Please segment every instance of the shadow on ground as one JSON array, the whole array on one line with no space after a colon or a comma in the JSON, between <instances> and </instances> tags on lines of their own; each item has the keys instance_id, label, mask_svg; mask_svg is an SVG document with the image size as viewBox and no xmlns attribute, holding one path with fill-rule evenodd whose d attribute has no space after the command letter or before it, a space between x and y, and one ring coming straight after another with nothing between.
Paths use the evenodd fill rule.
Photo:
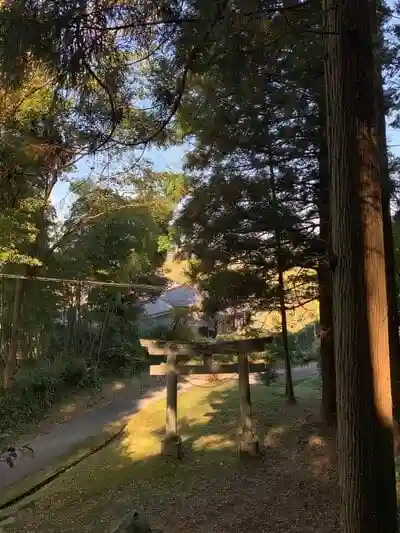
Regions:
<instances>
[{"instance_id":1,"label":"shadow on ground","mask_svg":"<svg viewBox=\"0 0 400 533\"><path fill-rule=\"evenodd\" d=\"M59 532L109 532L113 523L134 507L146 515L156 531L167 533L225 533L248 531L285 533L292 530L299 533L316 532L332 533L337 530L337 484L329 435L324 435L318 421L317 383L310 379L308 384L298 385L299 405L286 406L281 387L258 385L252 387L253 404L263 450L262 456L256 459L240 460L236 452L238 393L235 387L223 386L189 392L180 396L181 419L180 427L184 442L185 455L182 461L159 457L159 440L163 433L164 403L147 418L144 411L132 418L127 433L117 445L111 446L84 462L74 472L70 472L44 490L35 506L20 513L16 525L8 527L6 531Z\"/></svg>"},{"instance_id":2,"label":"shadow on ground","mask_svg":"<svg viewBox=\"0 0 400 533\"><path fill-rule=\"evenodd\" d=\"M143 374L141 376L114 382L114 387L107 391L103 402L83 410L68 420L63 419L58 423L52 425L46 429L39 427L37 434L21 439L18 444L31 446L35 456L28 454L22 454L15 463L15 467L10 469L5 462L0 462L0 489L3 493L0 498L0 502L5 499L4 491L8 487L13 486L12 494L24 491L25 485L32 485L31 481L25 478L32 475L40 479L42 471L60 459L64 459L85 443L89 439L93 439L109 429L112 433L114 423L128 419L139 409L144 408L152 402L164 396L166 381L165 377L150 376ZM74 415L73 402L70 402L70 413ZM183 382L181 387L186 387Z\"/></svg>"}]
</instances>

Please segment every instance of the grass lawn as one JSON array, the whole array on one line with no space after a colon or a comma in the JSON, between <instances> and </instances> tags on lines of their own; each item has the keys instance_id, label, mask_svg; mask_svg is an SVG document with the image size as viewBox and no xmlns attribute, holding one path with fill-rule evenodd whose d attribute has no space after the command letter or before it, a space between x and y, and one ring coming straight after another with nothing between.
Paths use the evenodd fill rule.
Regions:
<instances>
[{"instance_id":1,"label":"grass lawn","mask_svg":"<svg viewBox=\"0 0 400 533\"><path fill-rule=\"evenodd\" d=\"M230 381L198 387L179 395L180 426L185 448L185 458L181 461L162 458L159 453L165 415L165 401L157 402L132 417L123 437L54 481L41 491L33 506L18 513L16 522L4 528L6 532L68 533L109 532L114 524L129 510L135 508L145 514L155 531L166 533L261 532L337 532L337 490L334 470L331 465L329 439L322 438L318 422L319 384L318 379L310 379L295 386L299 405L287 406L282 396L283 390L281 384L252 386L252 398L263 449L263 457L239 461L236 451L238 396L236 384Z\"/></svg>"}]
</instances>

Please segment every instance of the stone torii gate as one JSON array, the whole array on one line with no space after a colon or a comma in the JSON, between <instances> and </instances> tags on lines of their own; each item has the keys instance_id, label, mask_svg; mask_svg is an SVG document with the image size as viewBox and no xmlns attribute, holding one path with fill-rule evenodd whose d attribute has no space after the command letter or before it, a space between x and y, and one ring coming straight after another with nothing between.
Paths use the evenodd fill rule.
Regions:
<instances>
[{"instance_id":1,"label":"stone torii gate","mask_svg":"<svg viewBox=\"0 0 400 533\"><path fill-rule=\"evenodd\" d=\"M151 357L166 358L166 363L150 366L150 375L167 375L166 394L166 422L165 435L163 439L161 453L166 456L175 456L181 458L183 454L182 445L182 440L179 434L177 418L178 392L178 375L207 375L220 373L239 374L240 421L238 451L240 455L259 455L259 441L255 429L252 414L249 376L249 372L264 372L268 370L269 365L265 363L249 363L247 354L253 352L262 352L265 348L265 344L271 342L274 337L261 337L263 338L245 339L210 343L202 342L172 342L157 340L140 339L140 343ZM213 360L213 356L218 355L238 355L238 363L219 363ZM185 364L191 359L198 359L200 356L203 360L203 364Z\"/></svg>"}]
</instances>

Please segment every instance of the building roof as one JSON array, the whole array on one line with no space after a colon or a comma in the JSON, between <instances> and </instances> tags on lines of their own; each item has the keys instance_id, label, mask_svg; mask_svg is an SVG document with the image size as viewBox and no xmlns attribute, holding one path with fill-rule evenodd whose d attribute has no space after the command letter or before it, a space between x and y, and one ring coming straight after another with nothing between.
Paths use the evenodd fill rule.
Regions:
<instances>
[{"instance_id":1,"label":"building roof","mask_svg":"<svg viewBox=\"0 0 400 533\"><path fill-rule=\"evenodd\" d=\"M172 311L173 307L166 302L159 298L153 302L149 302L143 305L143 309L145 317L151 317L159 315L165 314Z\"/></svg>"},{"instance_id":2,"label":"building roof","mask_svg":"<svg viewBox=\"0 0 400 533\"><path fill-rule=\"evenodd\" d=\"M199 302L200 295L194 287L184 284L186 285L175 285L164 291L156 301L147 303L143 307L145 317L153 317L171 312L174 308L189 307L195 306Z\"/></svg>"},{"instance_id":3,"label":"building roof","mask_svg":"<svg viewBox=\"0 0 400 533\"><path fill-rule=\"evenodd\" d=\"M180 285L174 286L164 292L160 297L163 300L169 304L174 307L191 307L197 304L199 300L200 296L197 290L193 287L185 284L186 285Z\"/></svg>"}]
</instances>

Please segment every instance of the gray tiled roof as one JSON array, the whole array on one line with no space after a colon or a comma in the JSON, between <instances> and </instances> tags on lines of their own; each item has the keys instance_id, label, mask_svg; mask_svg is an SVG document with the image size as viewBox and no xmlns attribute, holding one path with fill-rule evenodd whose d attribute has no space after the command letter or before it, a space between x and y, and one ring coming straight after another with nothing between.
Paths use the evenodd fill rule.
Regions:
<instances>
[{"instance_id":1,"label":"gray tiled roof","mask_svg":"<svg viewBox=\"0 0 400 533\"><path fill-rule=\"evenodd\" d=\"M153 316L170 312L173 308L186 307L191 307L197 304L200 295L196 289L188 285L181 285L177 286L174 286L164 291L158 299L153 302L148 303L144 305L144 312L146 316Z\"/></svg>"}]
</instances>

